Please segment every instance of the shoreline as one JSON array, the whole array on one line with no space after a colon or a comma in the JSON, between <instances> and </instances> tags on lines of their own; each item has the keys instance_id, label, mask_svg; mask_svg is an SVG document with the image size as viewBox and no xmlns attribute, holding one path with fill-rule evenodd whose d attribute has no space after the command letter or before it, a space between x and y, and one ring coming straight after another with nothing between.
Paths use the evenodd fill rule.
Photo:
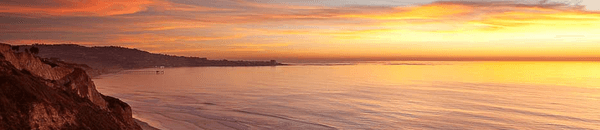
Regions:
<instances>
[{"instance_id":1,"label":"shoreline","mask_svg":"<svg viewBox=\"0 0 600 130\"><path fill-rule=\"evenodd\" d=\"M142 121L139 119L134 117L135 122L143 129L141 130L161 130L153 126L146 122Z\"/></svg>"}]
</instances>

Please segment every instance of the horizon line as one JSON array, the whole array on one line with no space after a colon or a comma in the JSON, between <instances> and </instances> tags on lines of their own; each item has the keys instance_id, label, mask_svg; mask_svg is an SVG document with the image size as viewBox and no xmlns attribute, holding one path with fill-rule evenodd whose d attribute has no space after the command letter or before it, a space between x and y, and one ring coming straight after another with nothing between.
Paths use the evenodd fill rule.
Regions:
<instances>
[{"instance_id":1,"label":"horizon line","mask_svg":"<svg viewBox=\"0 0 600 130\"><path fill-rule=\"evenodd\" d=\"M117 46L93 46L82 44L67 43L59 44L53 44L36 43L32 44L17 44L17 46L49 45L76 45L86 47L118 47L130 49L134 49L142 51L149 52L155 54L159 54L175 56L195 57L212 59L216 60L219 59L242 60L261 60L296 61L600 61L600 57L545 57L541 56L537 57L527 57L505 56L476 57L472 57L467 56L463 57L445 57L425 56L421 57L417 56L395 57L353 57L355 58L341 57L338 58L334 57L314 57L310 58L306 57L296 57L292 56L288 57L243 57L215 58L195 56L179 55L174 54L160 53L148 51L133 47ZM13 44L0 42L1 44L15 45Z\"/></svg>"}]
</instances>

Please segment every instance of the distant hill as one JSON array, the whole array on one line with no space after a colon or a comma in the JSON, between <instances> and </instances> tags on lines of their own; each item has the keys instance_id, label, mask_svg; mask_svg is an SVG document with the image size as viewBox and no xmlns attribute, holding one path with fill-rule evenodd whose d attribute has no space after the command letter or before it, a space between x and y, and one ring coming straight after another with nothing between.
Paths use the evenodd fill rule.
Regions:
<instances>
[{"instance_id":1,"label":"distant hill","mask_svg":"<svg viewBox=\"0 0 600 130\"><path fill-rule=\"evenodd\" d=\"M92 47L88 47L72 44L57 44L53 45L37 44L32 45L25 45L19 46L19 51L23 51L34 46L39 48L39 57L52 59L81 64L85 64L93 68L101 73L108 73L128 69L133 69L148 68L160 66L169 67L181 67L204 66L268 66L283 65L273 60L271 61L238 61L216 60L208 60L207 58L175 56L169 55L152 53L136 49L114 46Z\"/></svg>"}]
</instances>

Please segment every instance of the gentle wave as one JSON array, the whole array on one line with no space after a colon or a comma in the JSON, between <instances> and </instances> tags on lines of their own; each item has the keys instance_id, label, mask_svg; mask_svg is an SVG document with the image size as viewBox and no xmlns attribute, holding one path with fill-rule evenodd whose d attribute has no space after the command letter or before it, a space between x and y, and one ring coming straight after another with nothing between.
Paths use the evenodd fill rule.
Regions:
<instances>
[{"instance_id":1,"label":"gentle wave","mask_svg":"<svg viewBox=\"0 0 600 130\"><path fill-rule=\"evenodd\" d=\"M314 66L248 67L210 67L166 68L165 74L157 75L121 74L107 75L95 80L100 92L122 99L133 107L135 116L153 126L163 129L595 129L600 128L600 89L594 86L600 82L591 67L584 72L576 72L569 68L559 68L569 72L583 74L576 77L560 72L543 70L533 72L519 67L532 64L504 62L490 64L478 62L438 66L390 66L378 64L324 67ZM530 71L530 73L502 72L516 77L507 77L503 75L496 77L484 77L480 75L494 76L485 73L498 73L505 68L509 68L513 71ZM549 79L544 77L551 77L555 81L539 82L535 79ZM539 68L547 65L536 64L530 68ZM593 80L579 81L580 77L586 77ZM570 85L556 84L569 81ZM532 78L527 81L521 78Z\"/></svg>"}]
</instances>

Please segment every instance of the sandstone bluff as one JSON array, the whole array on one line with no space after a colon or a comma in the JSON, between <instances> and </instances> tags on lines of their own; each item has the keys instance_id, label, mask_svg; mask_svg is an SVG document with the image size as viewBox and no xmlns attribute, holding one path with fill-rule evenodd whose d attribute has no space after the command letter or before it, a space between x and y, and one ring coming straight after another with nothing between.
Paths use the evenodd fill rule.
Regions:
<instances>
[{"instance_id":1,"label":"sandstone bluff","mask_svg":"<svg viewBox=\"0 0 600 130\"><path fill-rule=\"evenodd\" d=\"M132 112L129 105L116 98L103 95L97 91L91 79L86 73L85 69L90 69L86 65L66 63L64 62L40 58L28 52L16 52L12 50L10 45L4 44L0 44L0 130L25 129L38 129L42 130L59 129L93 129L106 130L129 129L137 130L142 128L132 119Z\"/></svg>"}]
</instances>

